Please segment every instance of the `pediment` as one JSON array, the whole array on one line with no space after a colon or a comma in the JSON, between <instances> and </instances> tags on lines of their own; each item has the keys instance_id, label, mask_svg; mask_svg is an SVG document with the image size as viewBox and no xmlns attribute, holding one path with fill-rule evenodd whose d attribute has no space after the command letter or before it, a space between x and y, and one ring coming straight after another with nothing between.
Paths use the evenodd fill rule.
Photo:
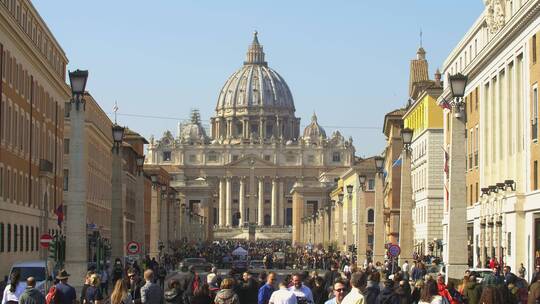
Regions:
<instances>
[{"instance_id":1,"label":"pediment","mask_svg":"<svg viewBox=\"0 0 540 304\"><path fill-rule=\"evenodd\" d=\"M235 161L230 162L227 166L232 167L244 168L259 167L275 167L275 164L269 161L267 161L263 159L256 155L247 155Z\"/></svg>"}]
</instances>

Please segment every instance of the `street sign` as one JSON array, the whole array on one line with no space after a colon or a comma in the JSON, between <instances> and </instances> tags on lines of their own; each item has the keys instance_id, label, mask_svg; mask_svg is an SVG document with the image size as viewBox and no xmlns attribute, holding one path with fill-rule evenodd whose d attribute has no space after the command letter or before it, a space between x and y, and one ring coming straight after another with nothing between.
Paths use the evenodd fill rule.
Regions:
<instances>
[{"instance_id":1,"label":"street sign","mask_svg":"<svg viewBox=\"0 0 540 304\"><path fill-rule=\"evenodd\" d=\"M398 245L393 244L388 247L388 254L393 258L394 258L400 255L401 251L399 245Z\"/></svg>"},{"instance_id":2,"label":"street sign","mask_svg":"<svg viewBox=\"0 0 540 304\"><path fill-rule=\"evenodd\" d=\"M134 241L131 241L127 244L126 249L128 254L130 255L134 255L139 253L140 251L140 247L139 243Z\"/></svg>"},{"instance_id":3,"label":"street sign","mask_svg":"<svg viewBox=\"0 0 540 304\"><path fill-rule=\"evenodd\" d=\"M47 234L42 234L40 238L40 245L44 248L49 248L49 246L52 242L53 241L53 237L51 235Z\"/></svg>"}]
</instances>

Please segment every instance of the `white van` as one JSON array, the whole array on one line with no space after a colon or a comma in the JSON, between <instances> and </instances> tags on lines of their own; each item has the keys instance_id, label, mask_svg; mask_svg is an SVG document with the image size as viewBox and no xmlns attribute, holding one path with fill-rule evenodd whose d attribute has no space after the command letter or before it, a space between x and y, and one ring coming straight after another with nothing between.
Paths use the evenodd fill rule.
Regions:
<instances>
[{"instance_id":1,"label":"white van","mask_svg":"<svg viewBox=\"0 0 540 304\"><path fill-rule=\"evenodd\" d=\"M34 261L27 261L17 262L13 264L10 273L10 278L12 272L16 270L20 271L21 277L20 282L26 286L26 279L32 275L36 280L36 288L42 292L45 296L52 283L51 273L50 269L47 264L47 261L41 260L36 260Z\"/></svg>"}]
</instances>

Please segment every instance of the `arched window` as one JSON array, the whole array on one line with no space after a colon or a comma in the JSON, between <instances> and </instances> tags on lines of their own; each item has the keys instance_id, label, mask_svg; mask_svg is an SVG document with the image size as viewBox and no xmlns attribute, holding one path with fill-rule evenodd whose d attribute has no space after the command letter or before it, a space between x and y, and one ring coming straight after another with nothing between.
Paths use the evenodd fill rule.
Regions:
<instances>
[{"instance_id":1,"label":"arched window","mask_svg":"<svg viewBox=\"0 0 540 304\"><path fill-rule=\"evenodd\" d=\"M367 214L367 222L369 223L373 223L374 221L374 210L372 209L368 209Z\"/></svg>"}]
</instances>

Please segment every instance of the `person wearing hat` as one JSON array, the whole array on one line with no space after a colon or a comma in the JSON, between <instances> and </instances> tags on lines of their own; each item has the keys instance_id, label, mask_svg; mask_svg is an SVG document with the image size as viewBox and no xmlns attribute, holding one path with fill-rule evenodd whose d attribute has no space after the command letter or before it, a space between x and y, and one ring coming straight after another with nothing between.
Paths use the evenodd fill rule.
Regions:
<instances>
[{"instance_id":1,"label":"person wearing hat","mask_svg":"<svg viewBox=\"0 0 540 304\"><path fill-rule=\"evenodd\" d=\"M74 288L68 284L68 279L70 275L68 274L66 270L61 270L56 277L60 282L56 286L56 298L58 299L57 304L71 304L75 303L76 299L76 292Z\"/></svg>"}]
</instances>

